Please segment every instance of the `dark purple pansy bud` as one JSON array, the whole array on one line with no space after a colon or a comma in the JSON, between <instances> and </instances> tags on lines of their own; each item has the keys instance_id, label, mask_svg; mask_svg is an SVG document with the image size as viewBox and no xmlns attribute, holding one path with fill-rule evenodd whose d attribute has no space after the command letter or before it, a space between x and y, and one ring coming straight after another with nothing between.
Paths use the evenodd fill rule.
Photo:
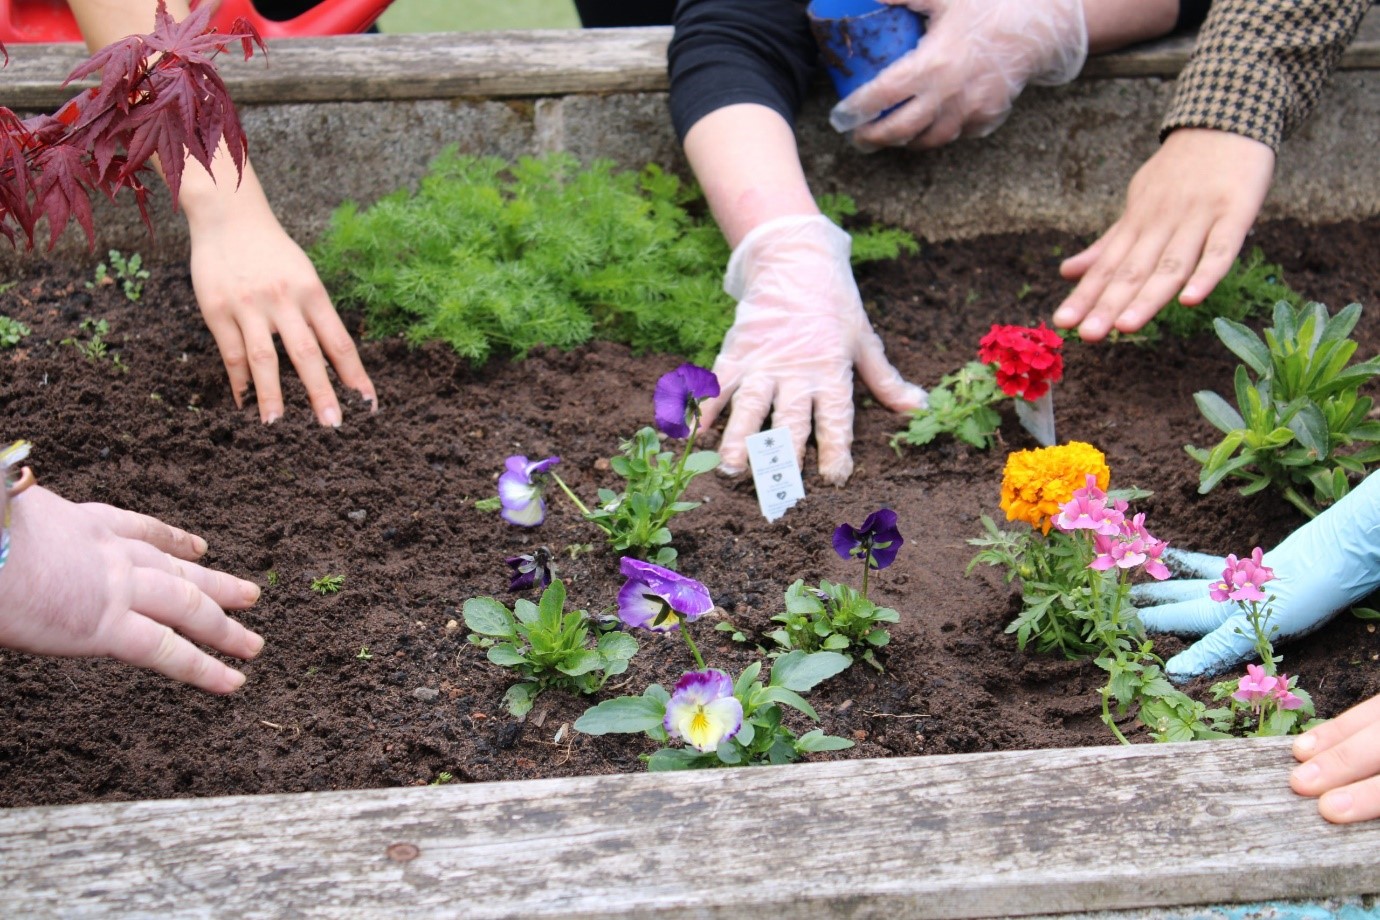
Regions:
<instances>
[{"instance_id":1,"label":"dark purple pansy bud","mask_svg":"<svg viewBox=\"0 0 1380 920\"><path fill-rule=\"evenodd\" d=\"M552 583L555 569L551 561L551 554L547 548L539 547L530 554L524 554L506 558L505 561L513 570L510 583L510 591L516 592L536 586L544 589Z\"/></svg>"},{"instance_id":2,"label":"dark purple pansy bud","mask_svg":"<svg viewBox=\"0 0 1380 920\"><path fill-rule=\"evenodd\" d=\"M712 372L692 364L686 363L662 376L656 385L654 399L656 427L669 437L684 438L689 436L691 422L698 416L698 404L700 400L720 395L720 384Z\"/></svg>"},{"instance_id":3,"label":"dark purple pansy bud","mask_svg":"<svg viewBox=\"0 0 1380 920\"><path fill-rule=\"evenodd\" d=\"M888 567L894 560L904 541L897 528L897 517L894 511L884 508L870 514L858 529L846 523L839 525L833 535L833 546L837 554L845 560L855 558L869 560L870 568L879 570Z\"/></svg>"}]
</instances>

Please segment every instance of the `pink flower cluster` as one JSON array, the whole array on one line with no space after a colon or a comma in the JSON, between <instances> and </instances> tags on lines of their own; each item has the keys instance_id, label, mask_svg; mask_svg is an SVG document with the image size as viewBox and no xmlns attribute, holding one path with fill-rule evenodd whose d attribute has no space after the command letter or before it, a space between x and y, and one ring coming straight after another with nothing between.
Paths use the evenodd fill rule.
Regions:
<instances>
[{"instance_id":1,"label":"pink flower cluster","mask_svg":"<svg viewBox=\"0 0 1380 920\"><path fill-rule=\"evenodd\" d=\"M1171 574L1160 558L1168 543L1154 537L1144 526L1145 515L1141 512L1128 519L1126 515L1128 504L1121 500L1109 501L1107 494L1097 487L1096 477L1090 474L1083 489L1076 490L1069 501L1060 506L1060 513L1053 518L1053 525L1061 531L1092 530L1095 557L1089 567L1100 572L1114 567L1125 569L1143 565L1145 572L1157 580L1165 580Z\"/></svg>"},{"instance_id":2,"label":"pink flower cluster","mask_svg":"<svg viewBox=\"0 0 1380 920\"><path fill-rule=\"evenodd\" d=\"M1303 705L1303 701L1289 690L1289 676L1281 672L1278 676L1267 675L1264 668L1251 663L1247 668L1247 675L1238 680L1238 689L1231 695L1233 699L1248 703L1257 711L1268 701L1273 700L1280 710L1294 710Z\"/></svg>"},{"instance_id":3,"label":"pink flower cluster","mask_svg":"<svg viewBox=\"0 0 1380 920\"><path fill-rule=\"evenodd\" d=\"M1233 554L1226 557L1226 566L1221 580L1210 585L1210 597L1216 602L1235 601L1262 601L1267 598L1261 587L1275 577L1274 571L1263 564L1263 549L1256 547L1249 558L1239 559Z\"/></svg>"}]
</instances>

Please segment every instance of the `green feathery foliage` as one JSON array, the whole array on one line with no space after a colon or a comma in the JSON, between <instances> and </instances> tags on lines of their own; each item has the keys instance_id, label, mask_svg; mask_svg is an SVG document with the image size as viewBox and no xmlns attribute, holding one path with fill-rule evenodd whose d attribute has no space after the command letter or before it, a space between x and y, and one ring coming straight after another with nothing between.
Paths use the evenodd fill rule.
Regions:
<instances>
[{"instance_id":1,"label":"green feathery foliage","mask_svg":"<svg viewBox=\"0 0 1380 920\"><path fill-rule=\"evenodd\" d=\"M651 164L639 172L618 171L610 161L598 161L584 168L572 155L559 153L510 163L501 159L461 156L451 147L434 160L416 192L398 191L364 210L349 202L334 213L330 229L311 255L336 299L361 305L372 337L403 333L414 344L441 339L478 366L498 352L521 357L538 344L570 349L596 337L627 343L636 350L677 354L708 367L733 320L735 303L722 292L721 281L730 250L706 213L699 190ZM919 251L915 240L903 231L874 229L854 233L854 262L896 257L902 249ZM854 202L840 196L821 200L821 209L836 221L855 212Z\"/></svg>"}]
</instances>

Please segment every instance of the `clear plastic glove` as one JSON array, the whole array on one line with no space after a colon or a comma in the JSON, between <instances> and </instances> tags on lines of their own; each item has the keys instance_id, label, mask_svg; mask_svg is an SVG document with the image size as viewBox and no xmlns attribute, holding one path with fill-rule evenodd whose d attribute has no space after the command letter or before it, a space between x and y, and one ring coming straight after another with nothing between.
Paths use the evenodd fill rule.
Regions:
<instances>
[{"instance_id":1,"label":"clear plastic glove","mask_svg":"<svg viewBox=\"0 0 1380 920\"><path fill-rule=\"evenodd\" d=\"M822 215L782 217L760 225L745 236L731 255L724 282L725 291L739 301L734 324L727 335L713 369L721 384L721 396L704 402L702 424L708 427L731 400L732 412L720 443L721 471L731 475L747 469L746 437L759 431L774 404L771 427L788 427L800 462L803 458L813 416L820 474L830 484L843 484L852 472L851 446L854 412L852 385L854 366L874 397L896 412L926 406L925 390L905 381L887 360L881 340L872 329L853 278L850 261L851 237Z\"/></svg>"},{"instance_id":2,"label":"clear plastic glove","mask_svg":"<svg viewBox=\"0 0 1380 920\"><path fill-rule=\"evenodd\" d=\"M893 5L904 5L927 18L926 31L916 48L836 105L829 120L838 132L854 131L853 142L864 148L909 145L920 148L936 148L962 137L984 137L1002 124L1025 85L1060 85L1074 80L1087 57L1088 37L1082 0L882 0ZM901 104L886 117L873 123L880 114Z\"/></svg>"},{"instance_id":3,"label":"clear plastic glove","mask_svg":"<svg viewBox=\"0 0 1380 920\"><path fill-rule=\"evenodd\" d=\"M253 658L263 647L263 639L223 612L252 606L261 593L257 585L191 562L206 552L205 540L150 517L99 503L74 504L41 487L33 487L11 500L11 552L0 574L0 646L48 656L109 657L156 672L214 693L230 693L243 684L245 675L196 647L194 641L242 659Z\"/></svg>"},{"instance_id":4,"label":"clear plastic glove","mask_svg":"<svg viewBox=\"0 0 1380 920\"><path fill-rule=\"evenodd\" d=\"M1341 500L1304 525L1264 556L1264 564L1273 569L1276 577L1261 589L1272 598L1270 623L1279 629L1273 638L1294 638L1315 631L1339 611L1372 593L1380 584L1380 476L1370 476ZM1254 655L1254 634L1237 602L1215 602L1209 598L1209 584L1222 578L1224 558L1169 549L1162 558L1172 568L1199 580L1175 580L1134 586L1131 599L1140 609L1140 617L1148 631L1198 635L1204 637L1166 663L1166 673L1174 681L1214 674L1236 665Z\"/></svg>"}]
</instances>

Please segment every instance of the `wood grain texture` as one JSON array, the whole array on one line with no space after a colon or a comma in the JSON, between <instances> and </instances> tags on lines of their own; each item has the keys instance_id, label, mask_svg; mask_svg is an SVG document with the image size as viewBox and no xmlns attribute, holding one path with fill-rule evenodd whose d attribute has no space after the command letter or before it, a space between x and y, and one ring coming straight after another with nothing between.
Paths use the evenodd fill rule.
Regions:
<instances>
[{"instance_id":1,"label":"wood grain texture","mask_svg":"<svg viewBox=\"0 0 1380 920\"><path fill-rule=\"evenodd\" d=\"M218 60L235 100L241 104L277 104L337 100L369 101L475 97L518 98L590 93L659 92L667 90L665 51L672 31L667 27L625 29L365 35L330 38L273 40L267 59L258 54L247 63L230 51ZM78 45L17 45L10 48L11 62L0 74L0 103L18 111L54 109L73 94L60 84L86 54ZM1173 77L1181 70L1193 46L1193 36L1182 36L1088 59L1082 78ZM1343 58L1342 69L1380 69L1380 14L1369 15L1360 36Z\"/></svg>"},{"instance_id":2,"label":"wood grain texture","mask_svg":"<svg viewBox=\"0 0 1380 920\"><path fill-rule=\"evenodd\" d=\"M326 793L20 809L0 813L0 899L9 917L190 916L741 917L956 918L1346 895L1380 891L1380 822L1344 827L1328 825L1285 782L1292 759L1285 739L848 761L782 767Z\"/></svg>"}]
</instances>

